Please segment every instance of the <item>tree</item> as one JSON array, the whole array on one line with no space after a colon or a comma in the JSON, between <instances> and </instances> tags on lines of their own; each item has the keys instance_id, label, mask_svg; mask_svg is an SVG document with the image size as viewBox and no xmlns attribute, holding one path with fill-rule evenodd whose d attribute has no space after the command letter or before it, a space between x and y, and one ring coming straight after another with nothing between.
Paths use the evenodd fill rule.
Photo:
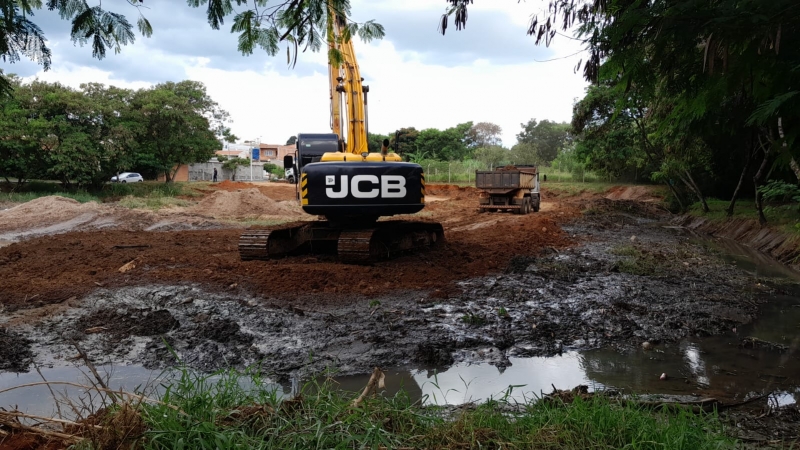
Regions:
<instances>
[{"instance_id":1,"label":"tree","mask_svg":"<svg viewBox=\"0 0 800 450\"><path fill-rule=\"evenodd\" d=\"M0 160L0 173L8 182L10 177L15 178L20 185L30 178L44 175L48 167L47 163L48 151L55 143L52 138L50 122L37 114L33 100L35 96L32 88L22 89L20 80L15 77L10 77L10 85L18 91L16 96L0 103Z\"/></svg>"},{"instance_id":2,"label":"tree","mask_svg":"<svg viewBox=\"0 0 800 450\"><path fill-rule=\"evenodd\" d=\"M521 124L522 130L517 136L519 144L527 144L526 151L533 150L536 154L536 158L540 164L547 165L556 158L560 149L567 143L570 138L569 133L570 125L565 123L558 123L547 120L543 120L539 122L535 119L530 119L527 123Z\"/></svg>"},{"instance_id":3,"label":"tree","mask_svg":"<svg viewBox=\"0 0 800 450\"><path fill-rule=\"evenodd\" d=\"M171 182L175 173L180 165L209 160L220 147L220 143L212 130L224 129L223 121L227 114L209 97L203 84L195 81L184 81L179 83L168 82L137 91L132 100L133 120L136 125L136 134L143 156L142 162L165 174L166 181Z\"/></svg>"},{"instance_id":4,"label":"tree","mask_svg":"<svg viewBox=\"0 0 800 450\"><path fill-rule=\"evenodd\" d=\"M494 146L498 146L502 145L502 138L501 140L502 129L499 125L488 122L479 122L471 127L468 133L468 138L470 142L470 146L477 148Z\"/></svg>"},{"instance_id":5,"label":"tree","mask_svg":"<svg viewBox=\"0 0 800 450\"><path fill-rule=\"evenodd\" d=\"M586 96L573 106L572 128L576 136L575 159L584 161L587 169L604 175L613 176L618 178L627 174L632 174L631 179L635 179L646 157L646 151L633 117L631 108L622 108L617 112L617 96L608 84L588 86ZM652 164L658 164L654 159Z\"/></svg>"},{"instance_id":6,"label":"tree","mask_svg":"<svg viewBox=\"0 0 800 450\"><path fill-rule=\"evenodd\" d=\"M384 139L389 139L389 136L380 134L367 133L368 147L369 152L380 152L382 147Z\"/></svg>"},{"instance_id":7,"label":"tree","mask_svg":"<svg viewBox=\"0 0 800 450\"><path fill-rule=\"evenodd\" d=\"M559 31L576 30L575 37L586 45L590 57L583 64L583 77L594 83L609 83L616 96L616 114L627 106L630 93L635 90L641 101L636 108L636 128L643 147L658 158L657 164L679 179L702 200L703 185L731 180L735 186L728 210L732 210L746 177L752 176L759 220L765 222L759 189L776 165L790 166L800 181L800 166L797 162L796 140L800 129L800 49L794 44L800 31L800 3L794 0L761 1L757 0L688 0L644 2L633 0L551 0L545 13L533 16L528 31L539 43L549 44ZM448 0L458 30L465 25L469 0ZM691 173L725 170L697 183ZM439 25L442 32L446 30L448 14ZM672 150L685 150L677 160Z\"/></svg>"},{"instance_id":8,"label":"tree","mask_svg":"<svg viewBox=\"0 0 800 450\"><path fill-rule=\"evenodd\" d=\"M432 128L421 131L418 136L415 142L416 146L416 152L427 154L431 158L445 161L462 160L467 159L472 156L473 149L471 149L467 146L468 138L468 134L473 125L470 121L444 130L440 130Z\"/></svg>"},{"instance_id":9,"label":"tree","mask_svg":"<svg viewBox=\"0 0 800 450\"><path fill-rule=\"evenodd\" d=\"M475 159L476 159L488 167L492 168L501 166L503 163L508 162L511 155L508 150L499 146L493 145L491 146L487 146L481 147L475 150L474 155Z\"/></svg>"},{"instance_id":10,"label":"tree","mask_svg":"<svg viewBox=\"0 0 800 450\"><path fill-rule=\"evenodd\" d=\"M231 171L231 181L235 181L237 168L240 167L249 166L251 163L250 159L235 157L224 160L222 167L227 170Z\"/></svg>"},{"instance_id":11,"label":"tree","mask_svg":"<svg viewBox=\"0 0 800 450\"><path fill-rule=\"evenodd\" d=\"M519 142L510 148L510 162L513 164L520 164L525 165L542 164L538 147L534 144L526 142Z\"/></svg>"},{"instance_id":12,"label":"tree","mask_svg":"<svg viewBox=\"0 0 800 450\"><path fill-rule=\"evenodd\" d=\"M286 145L294 145L297 141L297 137L293 135L287 140Z\"/></svg>"},{"instance_id":13,"label":"tree","mask_svg":"<svg viewBox=\"0 0 800 450\"><path fill-rule=\"evenodd\" d=\"M187 0L190 7L206 6L208 22L212 29L219 29L232 14L231 32L239 34L238 49L243 55L249 55L259 48L274 56L284 44L289 64L296 63L298 52L307 50L318 51L325 46L327 31L333 20L343 20L347 23L346 32L340 39L347 41L354 35L366 41L383 38L384 28L372 20L357 24L350 19L350 0L320 0L284 1L267 7L265 0L254 0L252 8L242 7L250 3L245 0ZM41 64L46 71L51 65L51 53L42 30L31 21L35 11L45 7L59 12L62 19L71 21L71 37L74 42L91 45L93 58L104 59L108 48L119 54L122 47L136 41L133 26L123 14L104 9L101 0L48 0L44 3L40 0L3 0L0 4L0 58L14 63L24 57ZM138 9L136 25L141 35L149 37L155 32L142 12L143 0L130 0L125 3ZM9 93L11 86L8 79L0 72L0 93ZM330 60L338 62L343 58L335 52L329 52Z\"/></svg>"},{"instance_id":14,"label":"tree","mask_svg":"<svg viewBox=\"0 0 800 450\"><path fill-rule=\"evenodd\" d=\"M410 153L414 153L417 149L416 144L416 140L420 132L413 127L408 127L406 128L401 128L390 135L390 148L400 156L404 156Z\"/></svg>"}]
</instances>

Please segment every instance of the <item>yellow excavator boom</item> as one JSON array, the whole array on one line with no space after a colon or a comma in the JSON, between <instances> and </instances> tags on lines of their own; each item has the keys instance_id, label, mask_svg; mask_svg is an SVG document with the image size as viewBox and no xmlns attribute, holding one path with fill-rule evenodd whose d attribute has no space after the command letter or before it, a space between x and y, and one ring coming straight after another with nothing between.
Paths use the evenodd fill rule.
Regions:
<instances>
[{"instance_id":1,"label":"yellow excavator boom","mask_svg":"<svg viewBox=\"0 0 800 450\"><path fill-rule=\"evenodd\" d=\"M367 95L370 87L363 84L364 79L361 77L353 44L353 37L348 32L346 22L330 8L331 23L328 28L329 66L330 99L331 103L331 129L340 139L339 148L340 154L325 154L320 161L361 161L366 160L403 161L399 155L386 151L361 158L365 153L369 153L368 142L368 122ZM358 155L360 158L350 158L340 153ZM341 62L332 60L333 55L340 56Z\"/></svg>"}]
</instances>

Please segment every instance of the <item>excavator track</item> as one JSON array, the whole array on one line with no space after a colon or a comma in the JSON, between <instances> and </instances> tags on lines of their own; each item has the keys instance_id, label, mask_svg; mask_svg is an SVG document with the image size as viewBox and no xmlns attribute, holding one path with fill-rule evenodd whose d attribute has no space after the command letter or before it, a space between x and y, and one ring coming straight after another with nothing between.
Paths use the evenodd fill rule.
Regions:
<instances>
[{"instance_id":1,"label":"excavator track","mask_svg":"<svg viewBox=\"0 0 800 450\"><path fill-rule=\"evenodd\" d=\"M402 254L435 247L444 242L444 233L441 224L436 223L395 221L397 222L378 222L374 228L358 230L343 230L340 235L337 248L339 260L344 263L355 264L366 264L394 258Z\"/></svg>"},{"instance_id":2,"label":"excavator track","mask_svg":"<svg viewBox=\"0 0 800 450\"><path fill-rule=\"evenodd\" d=\"M242 260L267 260L307 251L315 253L326 252L322 249L335 250L340 262L348 264L368 264L393 258L403 254L438 246L444 242L444 232L440 223L394 221L378 222L369 228L356 228L338 227L326 222L322 221L273 230L246 230L239 238L239 252Z\"/></svg>"},{"instance_id":3,"label":"excavator track","mask_svg":"<svg viewBox=\"0 0 800 450\"><path fill-rule=\"evenodd\" d=\"M247 230L240 235L239 244L238 246L241 260L245 261L250 260L268 260L272 258L281 257L285 256L297 250L311 240L312 234L312 227L310 223L301 225L271 230L263 230L257 229Z\"/></svg>"}]
</instances>

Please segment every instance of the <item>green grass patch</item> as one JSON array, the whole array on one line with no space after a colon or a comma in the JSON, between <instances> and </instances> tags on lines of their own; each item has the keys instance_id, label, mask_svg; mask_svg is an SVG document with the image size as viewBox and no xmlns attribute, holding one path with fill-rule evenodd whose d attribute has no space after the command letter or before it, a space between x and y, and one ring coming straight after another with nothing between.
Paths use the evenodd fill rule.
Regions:
<instances>
[{"instance_id":1,"label":"green grass patch","mask_svg":"<svg viewBox=\"0 0 800 450\"><path fill-rule=\"evenodd\" d=\"M149 208L158 207L158 202L149 200L155 198L197 197L204 195L200 190L208 187L209 183L199 182L182 182L168 183L151 181L139 183L109 183L96 190L92 190L73 188L65 188L60 183L44 181L32 181L20 186L5 184L0 184L0 201L5 201L19 203L25 202L44 196L56 195L75 199L80 202L97 201L128 197L148 199ZM141 203L137 203L138 207L146 207Z\"/></svg>"},{"instance_id":2,"label":"green grass patch","mask_svg":"<svg viewBox=\"0 0 800 450\"><path fill-rule=\"evenodd\" d=\"M368 397L358 407L351 404L358 394L339 390L333 381L316 381L306 384L297 397L287 399L255 373L243 375L232 370L209 376L182 369L176 380L164 383L159 403L138 405L143 432L134 448L155 449L204 449L411 448L469 449L474 448L558 449L611 448L660 449L706 449L733 448L737 443L724 434L723 426L714 414L696 415L686 411L658 412L629 405L621 405L603 396L595 396L586 400L577 399L572 403L533 401L514 403L501 393L499 399L456 411L441 406L423 406L429 399L414 400L402 390L395 395Z\"/></svg>"},{"instance_id":3,"label":"green grass patch","mask_svg":"<svg viewBox=\"0 0 800 450\"><path fill-rule=\"evenodd\" d=\"M76 192L58 192L54 193L38 192L22 192L0 193L0 202L24 203L38 198L55 195L68 198L71 198L81 203L84 203L93 201L100 202L100 198L87 192L81 191Z\"/></svg>"},{"instance_id":4,"label":"green grass patch","mask_svg":"<svg viewBox=\"0 0 800 450\"><path fill-rule=\"evenodd\" d=\"M729 219L730 217L743 219L758 220L757 210L752 199L739 199L736 203L732 217L727 215L727 209L729 205L729 200L713 199L707 199L707 203L709 207L709 213L702 212L702 205L698 202L690 206L688 213L692 215L706 218L718 221L723 221ZM786 203L784 204L768 204L764 206L764 213L769 225L787 232L800 236L800 206L796 203Z\"/></svg>"},{"instance_id":5,"label":"green grass patch","mask_svg":"<svg viewBox=\"0 0 800 450\"><path fill-rule=\"evenodd\" d=\"M611 250L612 254L623 257L618 262L617 267L620 272L643 276L651 276L656 274L659 270L659 261L654 255L643 250L633 245L622 245L616 247Z\"/></svg>"}]
</instances>

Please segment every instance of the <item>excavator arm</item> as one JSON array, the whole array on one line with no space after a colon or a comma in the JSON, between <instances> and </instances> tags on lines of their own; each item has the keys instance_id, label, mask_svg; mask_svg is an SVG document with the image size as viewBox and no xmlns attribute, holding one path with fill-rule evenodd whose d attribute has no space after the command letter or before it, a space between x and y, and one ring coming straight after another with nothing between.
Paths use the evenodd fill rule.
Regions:
<instances>
[{"instance_id":1,"label":"excavator arm","mask_svg":"<svg viewBox=\"0 0 800 450\"><path fill-rule=\"evenodd\" d=\"M331 11L332 18L328 33L329 59L335 56L342 61L329 61L329 73L330 95L332 114L331 126L333 133L339 136L340 148L342 152L359 155L368 151L367 131L368 133L367 102L368 86L364 85L356 59L352 39L347 39L346 26L343 20Z\"/></svg>"}]
</instances>

